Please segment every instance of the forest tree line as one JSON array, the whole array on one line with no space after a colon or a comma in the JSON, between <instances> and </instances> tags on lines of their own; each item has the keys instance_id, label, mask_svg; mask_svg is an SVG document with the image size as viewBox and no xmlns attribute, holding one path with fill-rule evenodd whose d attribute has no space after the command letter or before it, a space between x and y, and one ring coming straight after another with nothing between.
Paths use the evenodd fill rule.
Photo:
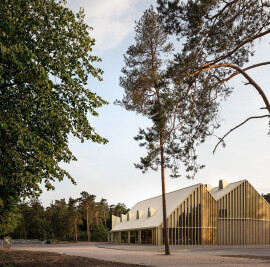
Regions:
<instances>
[{"instance_id":1,"label":"forest tree line","mask_svg":"<svg viewBox=\"0 0 270 267\"><path fill-rule=\"evenodd\" d=\"M65 199L55 200L46 209L38 198L33 198L26 202L24 201L19 204L20 220L18 226L13 233L9 234L14 238L19 239L35 239L46 240L48 243L54 241L91 241L96 242L107 241L107 233L111 228L111 215L119 216L123 213L127 213L128 209L124 203L119 203L116 205L109 205L106 199L102 198L98 202L95 195L91 195L85 191L81 193L80 198L74 199L70 197L67 202Z\"/></svg>"},{"instance_id":2,"label":"forest tree line","mask_svg":"<svg viewBox=\"0 0 270 267\"><path fill-rule=\"evenodd\" d=\"M98 242L107 241L107 234L112 225L111 219L112 215L119 216L122 214L126 214L129 210L124 203L119 203L116 205L109 205L106 199L102 198L100 201L96 201L96 195L91 195L84 191L85 192L81 192L81 197L76 199L70 197L67 203L65 199L56 200L50 204L50 206L45 208L38 198L33 198L26 202L21 202L19 205L20 221L15 231L10 235L14 238L19 239L35 239L46 240L47 242L56 241L87 241ZM261 194L269 204L270 202L270 193L267 194Z\"/></svg>"}]
</instances>

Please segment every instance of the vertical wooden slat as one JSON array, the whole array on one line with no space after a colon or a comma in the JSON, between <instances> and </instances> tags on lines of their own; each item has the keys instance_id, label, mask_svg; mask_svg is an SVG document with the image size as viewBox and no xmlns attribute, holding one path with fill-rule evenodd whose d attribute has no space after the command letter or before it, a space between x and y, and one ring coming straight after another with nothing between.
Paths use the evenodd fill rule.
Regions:
<instances>
[{"instance_id":1,"label":"vertical wooden slat","mask_svg":"<svg viewBox=\"0 0 270 267\"><path fill-rule=\"evenodd\" d=\"M198 188L197 188L194 195L194 216L195 216L194 220L195 236L194 235L195 241L195 245L198 245L197 240L197 227L196 229L197 225L197 209L196 211L197 205L197 200Z\"/></svg>"}]
</instances>

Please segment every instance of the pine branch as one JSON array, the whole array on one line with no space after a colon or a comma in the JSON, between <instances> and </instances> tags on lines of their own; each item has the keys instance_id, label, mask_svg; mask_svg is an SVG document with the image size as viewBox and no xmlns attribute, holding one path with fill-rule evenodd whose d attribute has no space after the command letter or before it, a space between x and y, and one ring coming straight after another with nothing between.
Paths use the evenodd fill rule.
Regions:
<instances>
[{"instance_id":1,"label":"pine branch","mask_svg":"<svg viewBox=\"0 0 270 267\"><path fill-rule=\"evenodd\" d=\"M250 43L257 39L262 37L270 33L270 29L267 30L263 32L261 32L256 35L251 37L252 38L247 39L237 46L231 51L226 54L219 57L214 60L206 62L209 64L214 64L223 60L234 54L235 52L246 44Z\"/></svg>"},{"instance_id":2,"label":"pine branch","mask_svg":"<svg viewBox=\"0 0 270 267\"><path fill-rule=\"evenodd\" d=\"M270 61L266 62L264 62L252 65L242 70L245 71L258 67L266 65L270 65ZM222 80L219 80L219 83L223 83L231 79L237 75L241 73L238 72L235 72L235 73L226 78ZM219 78L215 76L217 79Z\"/></svg>"},{"instance_id":3,"label":"pine branch","mask_svg":"<svg viewBox=\"0 0 270 267\"><path fill-rule=\"evenodd\" d=\"M233 64L229 64L223 63L225 64L215 64L211 65L207 64L202 65L201 68L192 74L187 73L188 76L191 77L200 73L203 72L207 71L214 68L219 68L226 67L234 69L243 75L248 81L251 85L253 85L258 92L261 96L270 114L270 104L266 95L260 86L247 74L244 70L237 66Z\"/></svg>"},{"instance_id":4,"label":"pine branch","mask_svg":"<svg viewBox=\"0 0 270 267\"><path fill-rule=\"evenodd\" d=\"M254 116L250 117L238 125L233 128L224 135L216 145L213 151L213 155L214 154L219 144L223 142L225 138L226 137L233 131L241 126L250 120L253 119L263 118L268 117L270 118L270 114L266 115L258 116Z\"/></svg>"}]
</instances>

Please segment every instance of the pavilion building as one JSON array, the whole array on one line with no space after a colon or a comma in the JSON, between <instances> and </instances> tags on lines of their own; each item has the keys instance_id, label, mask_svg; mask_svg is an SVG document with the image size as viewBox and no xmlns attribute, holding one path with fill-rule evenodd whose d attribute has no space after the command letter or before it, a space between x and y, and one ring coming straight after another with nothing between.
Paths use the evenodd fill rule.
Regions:
<instances>
[{"instance_id":1,"label":"pavilion building","mask_svg":"<svg viewBox=\"0 0 270 267\"><path fill-rule=\"evenodd\" d=\"M166 194L167 208L167 221L169 241L170 245L202 245L206 244L210 245L237 244L270 244L270 205L265 200L251 185L247 180L244 180L233 183L229 183L224 180L220 180L218 187L213 187L209 185L198 184ZM126 215L122 214L121 217L112 216L112 229L109 234L109 242L116 243L150 244L157 245L163 245L163 226L162 197L158 196L137 203Z\"/></svg>"}]
</instances>

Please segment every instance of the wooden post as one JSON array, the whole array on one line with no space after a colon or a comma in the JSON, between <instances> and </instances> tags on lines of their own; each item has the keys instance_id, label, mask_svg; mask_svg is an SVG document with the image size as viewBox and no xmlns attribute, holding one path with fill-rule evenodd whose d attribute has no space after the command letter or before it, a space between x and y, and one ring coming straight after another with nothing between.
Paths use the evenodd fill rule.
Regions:
<instances>
[{"instance_id":1,"label":"wooden post","mask_svg":"<svg viewBox=\"0 0 270 267\"><path fill-rule=\"evenodd\" d=\"M141 230L138 231L139 237L139 244L141 244Z\"/></svg>"},{"instance_id":2,"label":"wooden post","mask_svg":"<svg viewBox=\"0 0 270 267\"><path fill-rule=\"evenodd\" d=\"M130 244L130 231L128 231L128 244Z\"/></svg>"}]
</instances>

